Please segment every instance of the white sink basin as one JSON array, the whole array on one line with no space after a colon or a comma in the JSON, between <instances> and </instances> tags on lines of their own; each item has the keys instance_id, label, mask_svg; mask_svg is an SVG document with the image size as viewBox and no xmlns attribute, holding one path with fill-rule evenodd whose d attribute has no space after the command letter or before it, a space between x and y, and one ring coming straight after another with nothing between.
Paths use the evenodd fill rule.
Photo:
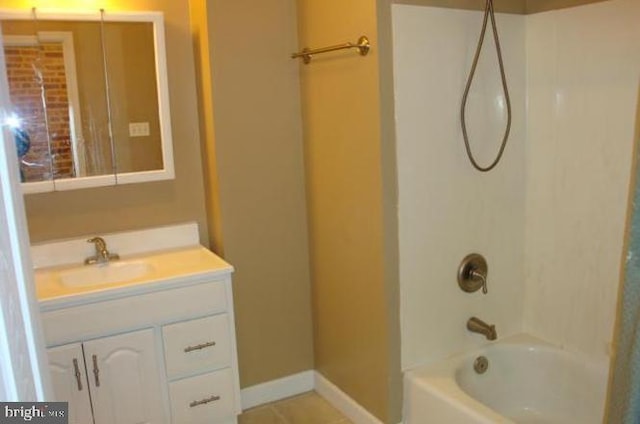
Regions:
<instances>
[{"instance_id":1,"label":"white sink basin","mask_svg":"<svg viewBox=\"0 0 640 424\"><path fill-rule=\"evenodd\" d=\"M115 261L104 264L98 264L61 272L59 278L62 285L69 287L81 287L106 284L115 283L138 279L153 271L153 265L142 261Z\"/></svg>"}]
</instances>

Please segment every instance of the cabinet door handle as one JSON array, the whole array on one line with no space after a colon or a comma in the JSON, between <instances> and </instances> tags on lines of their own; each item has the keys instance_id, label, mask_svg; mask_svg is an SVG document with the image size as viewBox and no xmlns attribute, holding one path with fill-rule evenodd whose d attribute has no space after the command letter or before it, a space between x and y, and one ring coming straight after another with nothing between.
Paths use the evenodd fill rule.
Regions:
<instances>
[{"instance_id":1,"label":"cabinet door handle","mask_svg":"<svg viewBox=\"0 0 640 424\"><path fill-rule=\"evenodd\" d=\"M210 403L216 401L220 400L220 396L213 395L211 397L196 401L191 402L189 405L190 407L194 407Z\"/></svg>"},{"instance_id":2,"label":"cabinet door handle","mask_svg":"<svg viewBox=\"0 0 640 424\"><path fill-rule=\"evenodd\" d=\"M100 380L99 375L100 371L98 366L97 355L92 355L93 367L93 372L95 380L95 383L96 387L100 387Z\"/></svg>"},{"instance_id":3,"label":"cabinet door handle","mask_svg":"<svg viewBox=\"0 0 640 424\"><path fill-rule=\"evenodd\" d=\"M83 388L81 379L82 375L79 369L78 360L75 358L73 359L74 373L77 383L77 390L81 392Z\"/></svg>"},{"instance_id":4,"label":"cabinet door handle","mask_svg":"<svg viewBox=\"0 0 640 424\"><path fill-rule=\"evenodd\" d=\"M216 341L212 341L200 344L191 346L184 348L184 352L187 353L195 351L214 346L216 345Z\"/></svg>"}]
</instances>

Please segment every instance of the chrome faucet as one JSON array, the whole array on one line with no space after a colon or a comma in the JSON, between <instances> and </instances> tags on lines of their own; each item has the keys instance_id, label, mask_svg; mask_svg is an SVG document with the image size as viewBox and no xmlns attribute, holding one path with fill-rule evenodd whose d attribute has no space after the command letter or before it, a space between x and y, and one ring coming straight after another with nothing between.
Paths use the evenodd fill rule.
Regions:
<instances>
[{"instance_id":1,"label":"chrome faucet","mask_svg":"<svg viewBox=\"0 0 640 424\"><path fill-rule=\"evenodd\" d=\"M489 340L497 340L497 333L494 325L490 325L476 317L471 317L467 322L467 329L472 332L481 334L485 336Z\"/></svg>"},{"instance_id":2,"label":"chrome faucet","mask_svg":"<svg viewBox=\"0 0 640 424\"><path fill-rule=\"evenodd\" d=\"M94 243L96 255L92 256L85 259L84 264L86 265L101 264L110 262L112 260L118 260L120 255L116 254L110 253L107 248L106 243L104 239L100 237L94 237L86 241L89 243Z\"/></svg>"}]
</instances>

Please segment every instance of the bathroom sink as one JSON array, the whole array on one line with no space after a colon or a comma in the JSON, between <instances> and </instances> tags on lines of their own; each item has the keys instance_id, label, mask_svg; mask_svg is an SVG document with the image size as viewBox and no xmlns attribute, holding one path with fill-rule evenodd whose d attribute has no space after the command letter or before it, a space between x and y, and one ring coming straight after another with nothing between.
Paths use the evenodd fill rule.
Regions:
<instances>
[{"instance_id":1,"label":"bathroom sink","mask_svg":"<svg viewBox=\"0 0 640 424\"><path fill-rule=\"evenodd\" d=\"M153 271L153 265L142 261L118 261L101 264L85 266L71 270L64 271L59 274L59 278L62 285L69 287L83 287L97 285L117 283L141 278Z\"/></svg>"},{"instance_id":2,"label":"bathroom sink","mask_svg":"<svg viewBox=\"0 0 640 424\"><path fill-rule=\"evenodd\" d=\"M151 292L161 288L174 287L181 287L185 284L191 284L195 279L210 281L219 280L233 271L232 267L202 246L196 245L186 247L147 252L122 257L104 264L84 265L78 262L54 264L48 267L43 266L34 270L36 292L41 308L51 310L64 305L64 307L120 297L135 293ZM77 257L86 254L77 249L80 253L72 256Z\"/></svg>"}]
</instances>

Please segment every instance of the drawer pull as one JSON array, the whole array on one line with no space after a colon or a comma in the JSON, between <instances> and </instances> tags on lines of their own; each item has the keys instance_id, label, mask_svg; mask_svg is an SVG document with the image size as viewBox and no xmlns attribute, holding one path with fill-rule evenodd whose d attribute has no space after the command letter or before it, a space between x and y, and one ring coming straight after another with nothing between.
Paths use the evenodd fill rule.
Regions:
<instances>
[{"instance_id":1,"label":"drawer pull","mask_svg":"<svg viewBox=\"0 0 640 424\"><path fill-rule=\"evenodd\" d=\"M216 401L220 400L220 396L213 395L211 397L196 401L191 402L189 405L190 407L194 407L210 403Z\"/></svg>"},{"instance_id":2,"label":"drawer pull","mask_svg":"<svg viewBox=\"0 0 640 424\"><path fill-rule=\"evenodd\" d=\"M82 375L79 369L78 361L77 358L73 358L74 374L77 384L77 390L81 392L83 388L81 379Z\"/></svg>"},{"instance_id":3,"label":"drawer pull","mask_svg":"<svg viewBox=\"0 0 640 424\"><path fill-rule=\"evenodd\" d=\"M100 380L99 375L100 371L98 366L97 355L92 355L93 367L93 372L95 381L95 385L96 387L100 387Z\"/></svg>"},{"instance_id":4,"label":"drawer pull","mask_svg":"<svg viewBox=\"0 0 640 424\"><path fill-rule=\"evenodd\" d=\"M208 342L192 346L187 346L189 347L184 348L184 352L187 353L195 351L214 346L216 345L216 341L212 341Z\"/></svg>"}]
</instances>

